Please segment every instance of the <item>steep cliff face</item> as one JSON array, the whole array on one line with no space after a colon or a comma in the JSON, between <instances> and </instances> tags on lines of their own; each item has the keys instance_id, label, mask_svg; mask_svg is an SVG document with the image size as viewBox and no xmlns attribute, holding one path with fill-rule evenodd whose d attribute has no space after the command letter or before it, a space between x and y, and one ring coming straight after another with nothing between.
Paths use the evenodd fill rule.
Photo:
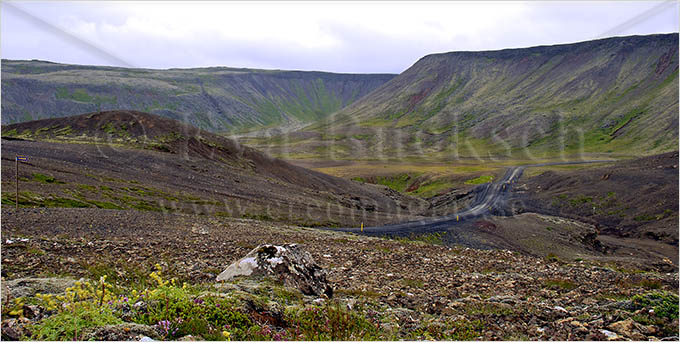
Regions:
<instances>
[{"instance_id":1,"label":"steep cliff face","mask_svg":"<svg viewBox=\"0 0 680 342\"><path fill-rule=\"evenodd\" d=\"M45 118L62 117L100 110L123 109L144 111L184 121L202 128L217 132L236 132L270 127L293 126L308 123L322 118L350 104L395 76L388 74L336 74L332 73L224 68L205 68L160 70L68 65L39 61L20 61L2 60L2 123L7 124Z\"/></svg>"},{"instance_id":2,"label":"steep cliff face","mask_svg":"<svg viewBox=\"0 0 680 342\"><path fill-rule=\"evenodd\" d=\"M580 150L599 152L624 151L643 154L666 151L677 148L678 136L678 34L610 38L573 44L480 52L454 52L425 56L410 68L365 97L308 129L335 138L337 151L359 150L369 155L381 152L389 155L400 147L407 153L467 153L466 148L473 145L478 152L507 153L527 147L533 151ZM347 131L345 140L337 135Z\"/></svg>"}]
</instances>

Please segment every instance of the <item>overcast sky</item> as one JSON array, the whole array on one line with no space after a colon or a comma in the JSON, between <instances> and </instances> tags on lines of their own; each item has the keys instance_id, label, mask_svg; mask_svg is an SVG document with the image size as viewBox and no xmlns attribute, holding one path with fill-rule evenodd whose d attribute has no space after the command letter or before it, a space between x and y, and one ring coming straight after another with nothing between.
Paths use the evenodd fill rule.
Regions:
<instances>
[{"instance_id":1,"label":"overcast sky","mask_svg":"<svg viewBox=\"0 0 680 342\"><path fill-rule=\"evenodd\" d=\"M204 3L160 2L3 2L1 14L0 53L3 59L39 59L65 63L159 68L213 66L310 70L363 73L370 72L400 73L422 56L438 52L472 50L490 50L574 42L612 36L678 32L678 2L487 2L477 3L455 2L372 2L272 3L208 2Z\"/></svg>"}]
</instances>

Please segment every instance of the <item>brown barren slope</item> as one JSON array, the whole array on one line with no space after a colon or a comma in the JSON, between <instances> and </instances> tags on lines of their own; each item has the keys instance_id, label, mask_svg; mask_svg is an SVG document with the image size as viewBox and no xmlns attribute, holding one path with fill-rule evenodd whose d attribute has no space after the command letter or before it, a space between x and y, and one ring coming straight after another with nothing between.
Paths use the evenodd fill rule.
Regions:
<instances>
[{"instance_id":1,"label":"brown barren slope","mask_svg":"<svg viewBox=\"0 0 680 342\"><path fill-rule=\"evenodd\" d=\"M677 260L678 234L678 151L658 155L618 162L609 166L569 171L548 171L536 176L523 179L524 183L517 186L514 206L522 210L557 216L566 217L593 224L599 231L599 239L616 249L636 247L646 249L656 249L673 260ZM666 254L664 245L675 247Z\"/></svg>"},{"instance_id":2,"label":"brown barren slope","mask_svg":"<svg viewBox=\"0 0 680 342\"><path fill-rule=\"evenodd\" d=\"M405 212L404 208L417 207L418 201L393 192L359 184L299 167L269 156L231 140L170 119L136 111L109 111L64 118L40 120L3 127L3 139L2 149L3 154L2 181L8 191L14 180L14 154L29 155L30 161L22 165L20 172L23 206L77 206L133 208L151 210L174 210L242 217L256 217L312 225L357 225L361 222L372 223L401 220L396 214ZM12 193L4 192L3 203L14 204Z\"/></svg>"}]
</instances>

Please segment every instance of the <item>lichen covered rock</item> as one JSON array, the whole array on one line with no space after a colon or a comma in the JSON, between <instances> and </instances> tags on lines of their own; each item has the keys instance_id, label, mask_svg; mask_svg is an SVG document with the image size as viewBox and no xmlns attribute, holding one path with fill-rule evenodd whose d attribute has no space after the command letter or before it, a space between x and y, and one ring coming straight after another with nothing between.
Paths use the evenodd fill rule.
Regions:
<instances>
[{"instance_id":1,"label":"lichen covered rock","mask_svg":"<svg viewBox=\"0 0 680 342\"><path fill-rule=\"evenodd\" d=\"M287 244L280 246L267 244L258 246L242 258L233 263L217 276L217 281L226 281L239 276L269 276L281 281L284 285L296 288L306 295L325 295L331 298L333 290L326 280L326 272L315 262L310 254L302 249L296 244Z\"/></svg>"}]
</instances>

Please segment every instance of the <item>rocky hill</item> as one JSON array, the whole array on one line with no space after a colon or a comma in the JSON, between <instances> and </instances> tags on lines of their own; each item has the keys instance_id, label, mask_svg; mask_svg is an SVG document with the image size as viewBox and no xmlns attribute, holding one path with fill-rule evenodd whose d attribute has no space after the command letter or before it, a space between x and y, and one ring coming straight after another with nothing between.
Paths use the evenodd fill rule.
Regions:
<instances>
[{"instance_id":1,"label":"rocky hill","mask_svg":"<svg viewBox=\"0 0 680 342\"><path fill-rule=\"evenodd\" d=\"M157 70L59 64L43 61L2 60L2 124L22 122L46 118L61 117L103 110L135 110L148 112L183 121L204 129L220 132L244 131L263 128L301 125L323 118L355 101L395 76L390 74L340 74L317 72L242 69L225 67Z\"/></svg>"},{"instance_id":2,"label":"rocky hill","mask_svg":"<svg viewBox=\"0 0 680 342\"><path fill-rule=\"evenodd\" d=\"M232 140L177 121L146 113L131 111L110 111L90 113L71 117L48 119L3 126L2 158L2 184L14 184L14 154L28 155L29 161L19 169L20 187L19 205L29 207L92 207L112 209L130 209L171 212L175 211L226 216L247 217L328 226L369 224L384 221L397 221L408 218L404 208L416 207L420 200L377 187L370 187L296 166L269 156ZM15 204L8 185L3 195L3 204Z\"/></svg>"},{"instance_id":3,"label":"rocky hill","mask_svg":"<svg viewBox=\"0 0 680 342\"><path fill-rule=\"evenodd\" d=\"M316 150L321 154L333 152L336 157L350 156L442 155L452 156L499 155L519 155L527 148L533 153L586 152L622 152L628 154L648 154L669 151L676 148L678 139L678 34L658 34L654 35L609 38L572 44L477 52L452 52L425 56L408 69L367 96L339 111L327 119L292 136L299 150Z\"/></svg>"}]
</instances>

